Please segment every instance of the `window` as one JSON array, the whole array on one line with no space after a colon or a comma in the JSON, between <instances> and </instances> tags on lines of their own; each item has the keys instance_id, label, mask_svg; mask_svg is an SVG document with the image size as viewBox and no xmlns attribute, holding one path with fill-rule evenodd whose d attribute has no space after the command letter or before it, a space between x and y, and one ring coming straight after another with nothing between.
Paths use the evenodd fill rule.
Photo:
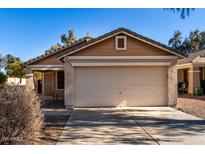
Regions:
<instances>
[{"instance_id":1,"label":"window","mask_svg":"<svg viewBox=\"0 0 205 154\"><path fill-rule=\"evenodd\" d=\"M115 46L116 50L126 50L127 48L127 41L126 43L127 39L126 41L126 36L116 36L115 41Z\"/></svg>"},{"instance_id":2,"label":"window","mask_svg":"<svg viewBox=\"0 0 205 154\"><path fill-rule=\"evenodd\" d=\"M57 74L57 89L64 89L64 71L58 71Z\"/></svg>"}]
</instances>

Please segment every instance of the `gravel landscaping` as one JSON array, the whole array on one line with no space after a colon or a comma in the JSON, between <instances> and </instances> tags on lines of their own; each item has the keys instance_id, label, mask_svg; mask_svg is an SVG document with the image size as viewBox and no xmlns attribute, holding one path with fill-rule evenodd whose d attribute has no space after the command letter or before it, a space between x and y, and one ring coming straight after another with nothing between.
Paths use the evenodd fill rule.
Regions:
<instances>
[{"instance_id":1,"label":"gravel landscaping","mask_svg":"<svg viewBox=\"0 0 205 154\"><path fill-rule=\"evenodd\" d=\"M56 102L54 101L48 100L46 101L41 103L41 107L44 114L44 126L42 136L40 136L38 142L37 140L36 144L47 144L45 145L52 144L56 144L59 138L62 133L64 126L65 126L71 112L70 110L66 109L65 109L63 101Z\"/></svg>"},{"instance_id":2,"label":"gravel landscaping","mask_svg":"<svg viewBox=\"0 0 205 154\"><path fill-rule=\"evenodd\" d=\"M185 95L181 95L183 96L179 96L177 100L177 104L176 108L182 111L198 117L205 119L205 96L197 96Z\"/></svg>"},{"instance_id":3,"label":"gravel landscaping","mask_svg":"<svg viewBox=\"0 0 205 154\"><path fill-rule=\"evenodd\" d=\"M45 145L52 144L56 144L59 138L62 133L64 127L67 121L69 116L46 116L45 119L45 125L43 129L43 135L39 137L39 141L38 139L37 144L47 144Z\"/></svg>"}]
</instances>

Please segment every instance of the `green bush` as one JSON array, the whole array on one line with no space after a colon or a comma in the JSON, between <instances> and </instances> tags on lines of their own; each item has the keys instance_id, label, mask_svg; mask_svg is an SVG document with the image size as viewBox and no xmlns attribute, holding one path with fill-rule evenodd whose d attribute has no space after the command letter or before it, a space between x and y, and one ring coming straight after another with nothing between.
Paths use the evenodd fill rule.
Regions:
<instances>
[{"instance_id":1,"label":"green bush","mask_svg":"<svg viewBox=\"0 0 205 154\"><path fill-rule=\"evenodd\" d=\"M4 84L4 82L5 84L7 80L7 76L2 72L0 72L0 85Z\"/></svg>"},{"instance_id":2,"label":"green bush","mask_svg":"<svg viewBox=\"0 0 205 154\"><path fill-rule=\"evenodd\" d=\"M0 86L0 144L35 144L41 132L43 125L43 116L40 109L40 105L36 94L34 91L30 90L23 86L13 86L3 85L5 86Z\"/></svg>"},{"instance_id":3,"label":"green bush","mask_svg":"<svg viewBox=\"0 0 205 154\"><path fill-rule=\"evenodd\" d=\"M200 80L200 86L203 90L203 94L205 94L205 80Z\"/></svg>"},{"instance_id":4,"label":"green bush","mask_svg":"<svg viewBox=\"0 0 205 154\"><path fill-rule=\"evenodd\" d=\"M204 93L202 88L195 88L194 91L194 96L202 96L203 94Z\"/></svg>"}]
</instances>

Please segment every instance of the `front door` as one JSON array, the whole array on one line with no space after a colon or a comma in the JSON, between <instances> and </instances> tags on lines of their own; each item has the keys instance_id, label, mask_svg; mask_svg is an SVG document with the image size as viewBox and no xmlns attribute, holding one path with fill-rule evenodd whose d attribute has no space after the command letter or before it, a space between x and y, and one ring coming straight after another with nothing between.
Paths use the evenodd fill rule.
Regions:
<instances>
[{"instance_id":1,"label":"front door","mask_svg":"<svg viewBox=\"0 0 205 154\"><path fill-rule=\"evenodd\" d=\"M53 88L53 73L51 72L48 72L44 73L44 81L43 85L44 89L43 88L44 95L48 96L52 96Z\"/></svg>"}]
</instances>

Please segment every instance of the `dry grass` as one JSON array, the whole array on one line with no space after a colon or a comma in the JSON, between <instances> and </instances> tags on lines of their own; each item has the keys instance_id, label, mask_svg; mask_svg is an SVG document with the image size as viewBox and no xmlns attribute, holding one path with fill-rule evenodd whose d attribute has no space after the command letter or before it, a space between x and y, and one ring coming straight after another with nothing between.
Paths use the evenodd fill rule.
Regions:
<instances>
[{"instance_id":1,"label":"dry grass","mask_svg":"<svg viewBox=\"0 0 205 154\"><path fill-rule=\"evenodd\" d=\"M35 92L28 89L24 87L18 86L9 86L5 85L0 87L0 140L0 144L35 144L42 130L43 124L43 116L40 109L40 105L38 101L38 98Z\"/></svg>"}]
</instances>

